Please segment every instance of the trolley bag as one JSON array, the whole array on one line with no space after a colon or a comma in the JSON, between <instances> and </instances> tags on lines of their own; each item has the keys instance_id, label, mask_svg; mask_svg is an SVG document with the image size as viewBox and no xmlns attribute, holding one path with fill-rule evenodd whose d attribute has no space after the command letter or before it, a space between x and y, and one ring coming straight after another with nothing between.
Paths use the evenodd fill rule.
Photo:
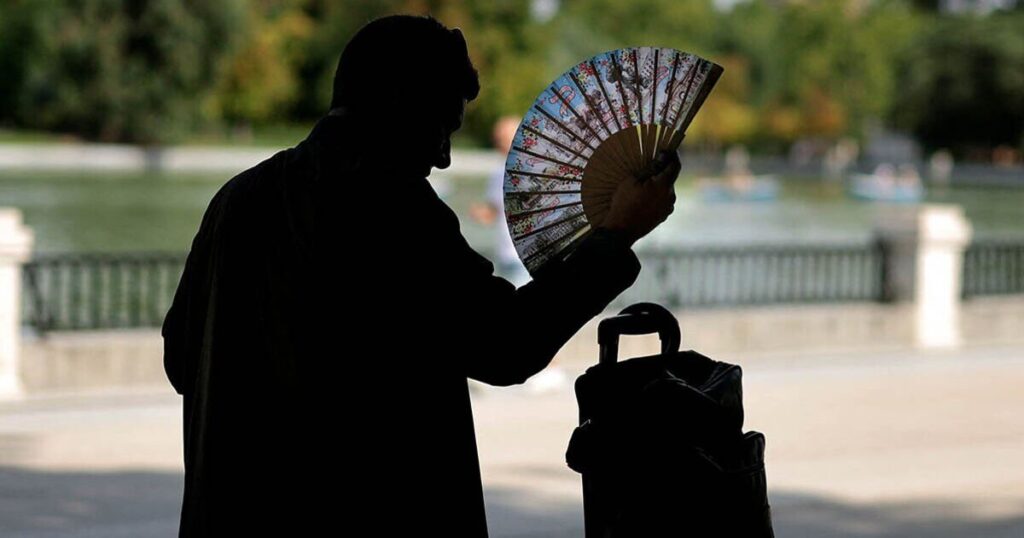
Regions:
<instances>
[{"instance_id":1,"label":"trolley bag","mask_svg":"<svg viewBox=\"0 0 1024 538\"><path fill-rule=\"evenodd\" d=\"M749 538L773 538L764 465L765 436L757 432L742 433L743 414L740 366L713 360L693 351L679 351L680 333L678 322L668 310L654 303L638 303L599 323L600 363L591 367L575 381L580 424L573 433L565 456L569 467L582 474L586 538L731 536ZM616 362L620 334L646 334L659 333L662 354Z\"/></svg>"}]
</instances>

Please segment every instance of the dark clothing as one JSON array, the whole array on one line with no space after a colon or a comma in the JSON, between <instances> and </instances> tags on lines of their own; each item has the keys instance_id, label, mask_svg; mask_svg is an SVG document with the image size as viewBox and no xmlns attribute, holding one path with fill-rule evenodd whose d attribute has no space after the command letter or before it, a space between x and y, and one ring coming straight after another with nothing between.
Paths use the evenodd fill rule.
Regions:
<instances>
[{"instance_id":1,"label":"dark clothing","mask_svg":"<svg viewBox=\"0 0 1024 538\"><path fill-rule=\"evenodd\" d=\"M561 346L637 277L640 263L623 239L602 229L592 232L568 258L519 289L492 274L493 266L464 241L456 215L439 199L426 178L383 173L365 158L373 141L343 116L322 118L307 139L231 179L213 197L194 240L185 269L163 327L166 373L183 398L185 482L181 536L298 535L306 530L343 536L358 528L365 535L398 536L438 531L445 536L486 536L485 514L467 377L496 385L519 384L545 367Z\"/></svg>"}]
</instances>

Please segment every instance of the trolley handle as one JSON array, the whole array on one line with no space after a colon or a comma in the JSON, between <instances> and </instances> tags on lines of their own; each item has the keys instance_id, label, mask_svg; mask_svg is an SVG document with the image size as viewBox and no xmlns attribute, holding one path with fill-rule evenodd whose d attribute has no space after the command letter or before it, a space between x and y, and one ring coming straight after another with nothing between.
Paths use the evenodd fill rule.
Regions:
<instances>
[{"instance_id":1,"label":"trolley handle","mask_svg":"<svg viewBox=\"0 0 1024 538\"><path fill-rule=\"evenodd\" d=\"M681 341L681 334L678 322L671 312L662 306L654 303L636 303L625 308L618 315L602 320L598 328L598 339L600 347L599 364L611 364L617 361L618 344L620 334L637 335L658 333L661 343L661 353L666 354L678 351Z\"/></svg>"}]
</instances>

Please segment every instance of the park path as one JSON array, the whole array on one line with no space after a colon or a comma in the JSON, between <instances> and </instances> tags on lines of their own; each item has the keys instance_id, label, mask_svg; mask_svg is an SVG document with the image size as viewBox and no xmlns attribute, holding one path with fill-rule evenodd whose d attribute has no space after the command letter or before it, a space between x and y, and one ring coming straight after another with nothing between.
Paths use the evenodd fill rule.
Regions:
<instances>
[{"instance_id":1,"label":"park path","mask_svg":"<svg viewBox=\"0 0 1024 538\"><path fill-rule=\"evenodd\" d=\"M768 441L768 476L779 537L1024 537L1024 415L1024 349L1006 347L929 354L892 352L867 356L763 356L740 361L745 371L746 427L764 432ZM179 400L165 389L124 393L40 398L0 404L0 537L153 537L174 535L181 488ZM577 416L570 385L538 394L525 387L497 389L474 384L473 399L490 527L493 537L582 537L580 478L564 465L564 451ZM564 364L573 378L586 364Z\"/></svg>"}]
</instances>

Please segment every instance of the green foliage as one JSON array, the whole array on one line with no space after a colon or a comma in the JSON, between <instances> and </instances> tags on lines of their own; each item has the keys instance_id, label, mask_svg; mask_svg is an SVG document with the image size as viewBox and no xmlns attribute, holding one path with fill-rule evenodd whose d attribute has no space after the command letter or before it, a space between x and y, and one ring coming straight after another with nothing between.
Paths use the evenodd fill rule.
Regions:
<instances>
[{"instance_id":1,"label":"green foliage","mask_svg":"<svg viewBox=\"0 0 1024 538\"><path fill-rule=\"evenodd\" d=\"M665 46L695 52L723 64L727 71L690 130L689 139L716 145L744 143L776 151L805 136L826 139L862 134L868 124L881 122L909 128L931 146L966 148L1000 144L1021 145L1024 121L1024 14L1020 10L983 16L938 14L934 3L911 0L749 0L722 12L709 0L562 0L552 20L538 21L532 16L530 0L37 0L5 0L0 11L0 126L73 133L92 139L158 143L190 138L204 126L252 127L255 133L272 124L309 124L327 111L337 59L350 37L369 20L392 13L431 14L449 26L462 28L481 78L481 95L470 107L459 143L489 146L491 126L501 116L522 114L553 78L583 58L622 46Z\"/></svg>"},{"instance_id":2,"label":"green foliage","mask_svg":"<svg viewBox=\"0 0 1024 538\"><path fill-rule=\"evenodd\" d=\"M492 123L502 115L523 113L535 97L549 80L550 71L543 57L548 46L550 31L529 19L529 0L468 1L356 0L343 3L326 0L313 0L305 4L306 13L317 23L308 40L304 42L307 52L296 60L295 71L301 84L291 110L293 116L311 119L323 114L329 106L334 71L340 54L348 40L362 26L375 18L393 13L431 14L450 27L459 27L467 38L471 57L480 75L482 88L479 96L471 105L459 140L475 145L488 145Z\"/></svg>"},{"instance_id":3,"label":"green foliage","mask_svg":"<svg viewBox=\"0 0 1024 538\"><path fill-rule=\"evenodd\" d=\"M898 124L912 131L930 148L952 148L961 154L1001 145L1024 148L1024 22L1024 13L1006 13L983 18L968 17L936 18L917 39L903 63L895 119Z\"/></svg>"},{"instance_id":4,"label":"green foliage","mask_svg":"<svg viewBox=\"0 0 1024 538\"><path fill-rule=\"evenodd\" d=\"M535 98L554 76L545 61L545 52L549 47L551 33L548 26L536 23L529 18L529 0L510 0L501 2L477 2L465 14L463 27L470 49L470 54L480 76L481 92L467 118L465 130L480 144L489 145L492 126L502 116L524 114Z\"/></svg>"},{"instance_id":5,"label":"green foliage","mask_svg":"<svg viewBox=\"0 0 1024 538\"><path fill-rule=\"evenodd\" d=\"M240 39L240 44L226 62L226 71L217 88L215 104L218 116L232 123L241 124L286 120L289 106L299 95L301 81L296 66L302 61L308 42L312 39L315 23L304 8L307 2L300 0L271 0L257 3L246 14L246 31Z\"/></svg>"},{"instance_id":6,"label":"green foliage","mask_svg":"<svg viewBox=\"0 0 1024 538\"><path fill-rule=\"evenodd\" d=\"M11 115L15 108L21 94L22 86L31 64L31 56L24 52L34 50L37 44L32 22L43 4L17 0L9 3L0 3L0 73L4 73L0 78L0 123L9 122L13 119Z\"/></svg>"},{"instance_id":7,"label":"green foliage","mask_svg":"<svg viewBox=\"0 0 1024 538\"><path fill-rule=\"evenodd\" d=\"M219 76L221 60L240 31L241 3L236 1L170 0L53 0L48 2L16 1L5 6L4 21L17 27L17 39L4 34L0 50L21 49L13 53L16 73L2 99L6 105L3 119L22 126L76 133L89 138L150 143L178 139L200 125Z\"/></svg>"},{"instance_id":8,"label":"green foliage","mask_svg":"<svg viewBox=\"0 0 1024 538\"><path fill-rule=\"evenodd\" d=\"M566 2L557 19L560 23L576 29L562 35L559 46L573 52L574 59L565 67L569 67L579 59L606 50L628 46L653 46L670 47L704 54L712 42L716 20L716 14L711 0L635 0L627 2L620 0L592 0L587 1ZM595 50L588 45L599 45L599 50Z\"/></svg>"},{"instance_id":9,"label":"green foliage","mask_svg":"<svg viewBox=\"0 0 1024 538\"><path fill-rule=\"evenodd\" d=\"M333 77L339 56L350 38L365 24L378 17L393 13L419 13L424 10L411 10L400 0L310 0L304 3L306 12L315 23L309 38L295 45L304 49L296 58L293 68L301 84L289 111L293 119L311 119L320 117L328 110L331 98Z\"/></svg>"},{"instance_id":10,"label":"green foliage","mask_svg":"<svg viewBox=\"0 0 1024 538\"><path fill-rule=\"evenodd\" d=\"M916 29L916 16L900 2L879 2L863 5L842 0L821 0L813 3L787 3L777 7L761 1L742 4L723 18L717 38L721 51L748 59L751 94L746 102L756 107L759 124L752 141L788 143L802 137L836 138L845 134L859 135L869 121L885 117L891 106L891 99L895 90L893 65ZM714 93L707 107L716 106Z\"/></svg>"}]
</instances>

